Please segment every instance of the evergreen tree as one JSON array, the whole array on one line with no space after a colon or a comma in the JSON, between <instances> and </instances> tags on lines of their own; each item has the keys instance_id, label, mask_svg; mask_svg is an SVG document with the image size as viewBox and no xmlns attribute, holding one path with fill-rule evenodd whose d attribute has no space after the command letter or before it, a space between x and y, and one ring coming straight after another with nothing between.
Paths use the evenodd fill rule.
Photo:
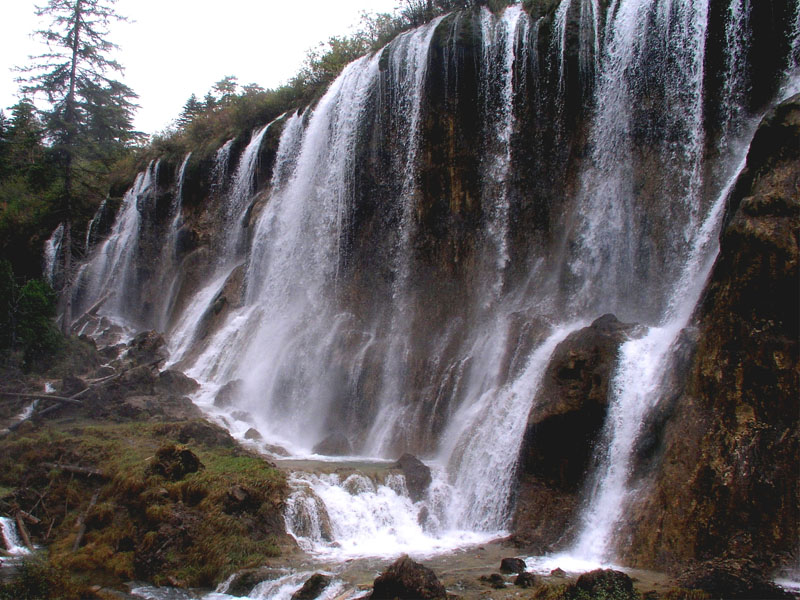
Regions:
<instances>
[{"instance_id":1,"label":"evergreen tree","mask_svg":"<svg viewBox=\"0 0 800 600\"><path fill-rule=\"evenodd\" d=\"M36 15L51 18L50 28L36 32L48 45L50 52L34 58L33 65L18 69L27 75L21 79L22 93L45 97L49 107L43 110L45 130L63 177L63 183L59 204L60 219L64 225L63 243L68 250L64 252L65 289L62 294L65 300L63 324L67 331L71 323L70 278L72 271L72 238L71 231L77 203L84 200L97 170L97 164L108 165L116 153L137 137L131 126L136 94L124 84L111 78L112 73L122 73L122 66L109 56L117 46L108 40L108 27L111 22L127 20L114 11L115 0L51 0L43 7L37 8Z\"/></svg>"},{"instance_id":2,"label":"evergreen tree","mask_svg":"<svg viewBox=\"0 0 800 600\"><path fill-rule=\"evenodd\" d=\"M186 127L204 111L204 106L197 98L197 96L193 93L185 104L181 114L178 119L177 124L181 127Z\"/></svg>"}]
</instances>

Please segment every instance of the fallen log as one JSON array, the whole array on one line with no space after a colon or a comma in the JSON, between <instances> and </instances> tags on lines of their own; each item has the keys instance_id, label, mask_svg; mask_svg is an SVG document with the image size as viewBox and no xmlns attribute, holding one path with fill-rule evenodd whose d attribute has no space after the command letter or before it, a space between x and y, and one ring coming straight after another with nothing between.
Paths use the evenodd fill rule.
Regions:
<instances>
[{"instance_id":1,"label":"fallen log","mask_svg":"<svg viewBox=\"0 0 800 600\"><path fill-rule=\"evenodd\" d=\"M77 551L84 536L86 531L86 520L88 517L89 513L96 503L99 495L99 490L94 493L86 510L79 518L76 524L78 528L78 533L74 542L72 550L73 553Z\"/></svg>"},{"instance_id":2,"label":"fallen log","mask_svg":"<svg viewBox=\"0 0 800 600\"><path fill-rule=\"evenodd\" d=\"M41 400L52 400L63 403L68 403L78 405L83 405L82 401L76 399L77 396L81 395L91 388L87 388L79 392L71 397L67 397L43 394L18 393L10 392L0 392L0 395L9 396L26 399Z\"/></svg>"},{"instance_id":3,"label":"fallen log","mask_svg":"<svg viewBox=\"0 0 800 600\"><path fill-rule=\"evenodd\" d=\"M44 462L41 465L49 469L57 469L71 473L91 477L108 478L104 472L100 470L87 467L83 467L76 465L62 464L58 463Z\"/></svg>"},{"instance_id":4,"label":"fallen log","mask_svg":"<svg viewBox=\"0 0 800 600\"><path fill-rule=\"evenodd\" d=\"M31 551L35 551L26 528L19 512L17 512L16 517L16 521L18 530L26 547Z\"/></svg>"}]
</instances>

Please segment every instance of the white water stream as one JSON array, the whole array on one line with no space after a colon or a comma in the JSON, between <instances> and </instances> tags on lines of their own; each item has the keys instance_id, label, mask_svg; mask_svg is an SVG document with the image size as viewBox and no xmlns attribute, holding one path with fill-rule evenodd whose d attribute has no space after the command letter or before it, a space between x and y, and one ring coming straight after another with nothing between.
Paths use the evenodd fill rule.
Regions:
<instances>
[{"instance_id":1,"label":"white water stream","mask_svg":"<svg viewBox=\"0 0 800 600\"><path fill-rule=\"evenodd\" d=\"M614 534L636 490L630 488L631 457L643 420L659 399L659 384L670 364L674 342L690 319L715 259L720 220L728 194L744 164L745 146L731 141L750 136L757 120L741 111L747 38L734 42L734 30L749 23L750 0L732 0L726 34L731 48L724 67L729 84L722 99L727 153L715 168L723 182L704 182L703 90L708 0L613 0L603 27L599 0L562 0L555 14L550 46L556 57L559 95L568 81L567 36L571 18L579 19L579 73L594 85L593 109L585 160L566 209L562 247L531 260L530 293L509 289L514 210L516 137L524 120L519 95L526 90L525 68L539 74L539 27L516 5L497 16L484 9L471 17L480 37L477 97L485 114L481 127L480 231L474 232L477 264L469 307L447 324L425 320L434 307L422 305L421 273L434 268L424 255L418 238L424 230L420 168L434 117L426 112L426 89L435 44L455 56L455 42L436 38L462 29L463 15L449 23L442 18L398 37L387 49L349 64L314 107L283 117L283 126L269 186L257 191L254 184L262 142L271 124L255 130L234 171L230 162L232 139L217 151L211 193L222 200L221 252L208 259L212 267L176 314L161 319L171 353L170 361L204 384L196 402L240 438L252 427L265 439L246 442L268 453L281 446L295 459L337 462L343 473L293 471L285 518L287 529L310 554L334 561L407 552L419 556L479 544L508 532L519 451L531 407L557 345L605 312L645 323L644 334L623 344L611 386L604 442L575 544L568 554L528 561L535 570L552 565L571 570L614 561ZM131 262L140 226L138 204L154 195L158 165L152 163L126 196L110 238L96 247L83 273L88 305L114 289L123 293L133 279ZM387 266L374 293L348 303L353 284L349 238L360 208L360 162L390 167L375 208L383 230L373 251ZM390 468L402 448L416 452L432 470L433 483L421 499L412 502L402 475ZM304 573L289 573L253 592L253 598L287 598L301 585ZM207 322L237 272L244 280L241 305L227 307L210 331ZM319 457L313 448L332 431L349 438L352 457ZM392 150L383 163L368 149L377 132L393 134ZM552 292L539 268L572 284L568 299ZM213 406L216 391L238 379L231 407ZM660 118L643 126L643 96ZM520 337L514 325L521 316L529 317L530 335ZM179 202L188 155L179 170L175 203ZM115 301L106 310L125 319L125 305ZM640 168L656 164L660 172L643 175ZM430 382L413 381L414 373L430 374ZM177 210L170 231L181 225Z\"/></svg>"}]
</instances>

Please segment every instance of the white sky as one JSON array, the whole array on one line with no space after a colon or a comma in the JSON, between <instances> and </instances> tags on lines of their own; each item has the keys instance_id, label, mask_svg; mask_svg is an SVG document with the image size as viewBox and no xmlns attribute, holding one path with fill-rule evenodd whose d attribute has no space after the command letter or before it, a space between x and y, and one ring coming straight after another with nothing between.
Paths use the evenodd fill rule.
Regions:
<instances>
[{"instance_id":1,"label":"white sky","mask_svg":"<svg viewBox=\"0 0 800 600\"><path fill-rule=\"evenodd\" d=\"M396 0L117 0L116 11L134 22L114 25L109 39L120 46L119 62L125 67L125 73L119 78L139 95L135 127L147 133L159 132L178 116L187 99L194 92L200 98L218 81L228 75L237 76L239 84L256 83L265 88L275 87L285 82L298 71L305 57L306 51L332 36L348 34L359 21L361 11L390 12L399 4ZM13 67L27 64L29 55L40 53L30 35L34 30L49 26L49 21L40 21L34 14L34 5L46 5L46 0L8 0L2 8L3 34L0 38L0 109L6 109L16 103L18 86Z\"/></svg>"}]
</instances>

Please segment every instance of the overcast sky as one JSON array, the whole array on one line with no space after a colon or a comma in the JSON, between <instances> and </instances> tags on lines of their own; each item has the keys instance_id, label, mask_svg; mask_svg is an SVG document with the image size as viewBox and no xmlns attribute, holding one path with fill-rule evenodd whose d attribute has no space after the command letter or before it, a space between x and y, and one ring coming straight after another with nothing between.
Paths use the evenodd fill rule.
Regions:
<instances>
[{"instance_id":1,"label":"overcast sky","mask_svg":"<svg viewBox=\"0 0 800 600\"><path fill-rule=\"evenodd\" d=\"M256 83L268 89L286 82L301 66L307 50L332 36L350 33L359 20L361 11L391 12L400 0L260 0L117 0L116 11L134 22L114 25L110 39L121 47L118 59L126 69L121 79L139 95L136 128L147 133L159 132L178 116L185 102L193 92L201 97L218 81L227 75L237 76L240 84ZM26 64L30 55L39 52L30 34L36 29L49 26L49 22L42 22L34 14L36 4L43 5L47 0L8 0L2 8L3 34L0 38L0 108L6 109L17 102L14 67Z\"/></svg>"}]
</instances>

